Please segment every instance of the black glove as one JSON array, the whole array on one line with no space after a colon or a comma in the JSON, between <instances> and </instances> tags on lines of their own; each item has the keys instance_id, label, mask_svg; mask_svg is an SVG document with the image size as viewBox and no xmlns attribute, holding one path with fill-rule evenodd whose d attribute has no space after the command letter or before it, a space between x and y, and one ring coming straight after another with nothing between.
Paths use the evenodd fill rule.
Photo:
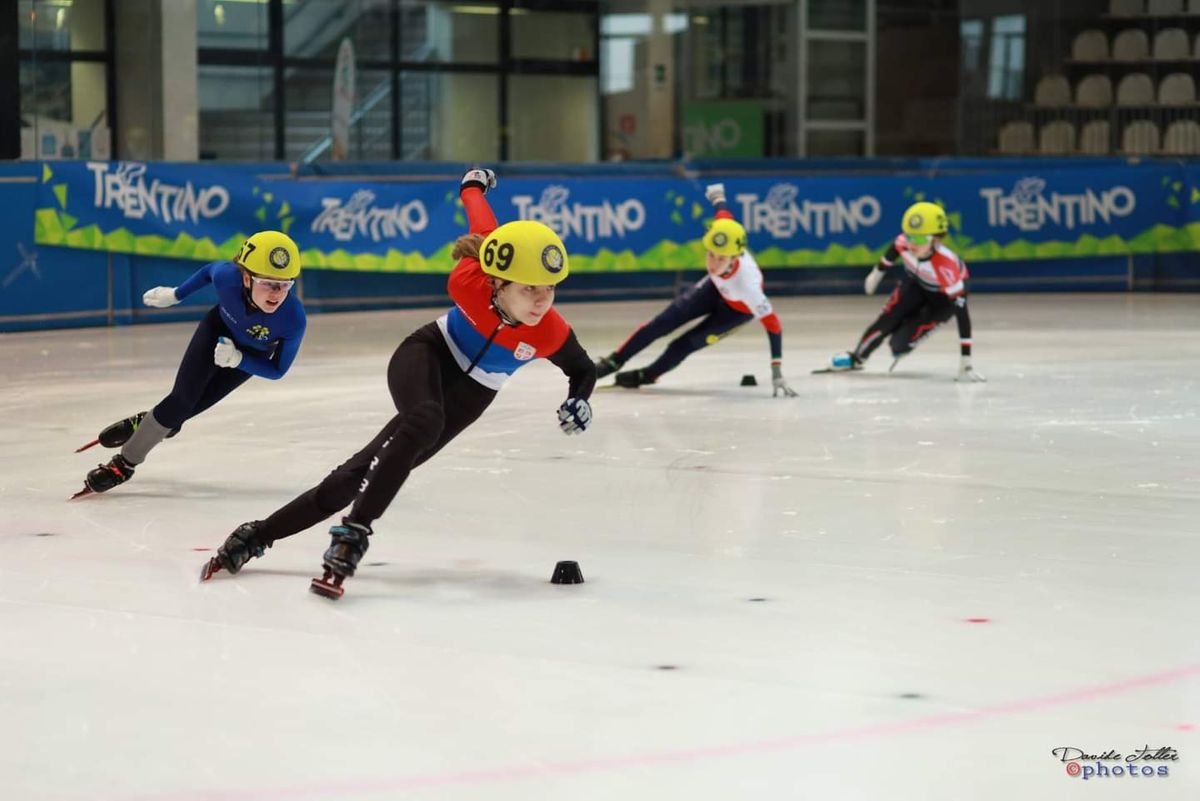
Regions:
<instances>
[{"instance_id":1,"label":"black glove","mask_svg":"<svg viewBox=\"0 0 1200 801\"><path fill-rule=\"evenodd\" d=\"M497 177L493 170L485 168L472 168L465 173L461 181L461 187L464 188L470 186L476 187L486 194L491 189L495 188L497 184Z\"/></svg>"},{"instance_id":2,"label":"black glove","mask_svg":"<svg viewBox=\"0 0 1200 801\"><path fill-rule=\"evenodd\" d=\"M593 418L590 406L586 399L569 398L561 404L557 412L560 426L564 433L570 435L582 433L588 426Z\"/></svg>"}]
</instances>

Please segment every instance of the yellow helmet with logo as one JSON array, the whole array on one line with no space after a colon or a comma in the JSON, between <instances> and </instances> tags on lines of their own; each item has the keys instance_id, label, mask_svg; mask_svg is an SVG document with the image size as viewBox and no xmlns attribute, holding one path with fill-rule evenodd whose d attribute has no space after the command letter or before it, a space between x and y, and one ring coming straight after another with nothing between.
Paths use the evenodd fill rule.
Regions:
<instances>
[{"instance_id":1,"label":"yellow helmet with logo","mask_svg":"<svg viewBox=\"0 0 1200 801\"><path fill-rule=\"evenodd\" d=\"M534 286L555 285L565 279L569 272L568 256L560 237L544 223L528 220L520 220L503 224L492 231L485 239L480 249L480 261L484 273L505 280Z\"/></svg>"},{"instance_id":2,"label":"yellow helmet with logo","mask_svg":"<svg viewBox=\"0 0 1200 801\"><path fill-rule=\"evenodd\" d=\"M919 202L909 207L904 213L902 224L902 229L905 235L911 238L915 237L944 236L948 233L948 219L944 209L939 205L929 202Z\"/></svg>"},{"instance_id":3,"label":"yellow helmet with logo","mask_svg":"<svg viewBox=\"0 0 1200 801\"><path fill-rule=\"evenodd\" d=\"M740 256L745 250L747 237L744 227L735 220L728 218L720 218L715 220L702 239L705 249L719 256Z\"/></svg>"},{"instance_id":4,"label":"yellow helmet with logo","mask_svg":"<svg viewBox=\"0 0 1200 801\"><path fill-rule=\"evenodd\" d=\"M254 275L277 279L295 279L301 271L300 253L294 241L286 234L276 231L262 231L252 235L247 239L234 259L235 263Z\"/></svg>"}]
</instances>

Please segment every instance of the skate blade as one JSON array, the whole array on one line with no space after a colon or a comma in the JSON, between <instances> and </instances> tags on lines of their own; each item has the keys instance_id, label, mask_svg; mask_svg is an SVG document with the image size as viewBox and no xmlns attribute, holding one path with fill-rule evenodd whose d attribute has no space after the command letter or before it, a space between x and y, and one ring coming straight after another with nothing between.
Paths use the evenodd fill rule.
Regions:
<instances>
[{"instance_id":1,"label":"skate blade","mask_svg":"<svg viewBox=\"0 0 1200 801\"><path fill-rule=\"evenodd\" d=\"M86 486L84 488L71 496L68 500L73 500L87 496L97 494L90 488Z\"/></svg>"},{"instance_id":2,"label":"skate blade","mask_svg":"<svg viewBox=\"0 0 1200 801\"><path fill-rule=\"evenodd\" d=\"M217 558L213 557L206 563L201 572L200 581L204 582L210 579L213 575L221 570L222 566Z\"/></svg>"},{"instance_id":3,"label":"skate blade","mask_svg":"<svg viewBox=\"0 0 1200 801\"><path fill-rule=\"evenodd\" d=\"M99 439L96 439L81 446L75 450L76 453L80 453L97 445L101 443Z\"/></svg>"},{"instance_id":4,"label":"skate blade","mask_svg":"<svg viewBox=\"0 0 1200 801\"><path fill-rule=\"evenodd\" d=\"M862 370L862 366L857 366L846 369L839 369L827 367L812 370L810 374L821 374L848 373Z\"/></svg>"},{"instance_id":5,"label":"skate blade","mask_svg":"<svg viewBox=\"0 0 1200 801\"><path fill-rule=\"evenodd\" d=\"M336 600L342 597L344 590L340 583L335 584L329 581L325 578L312 578L310 586L310 591L321 596L332 600ZM339 581L335 576L334 581Z\"/></svg>"}]
</instances>

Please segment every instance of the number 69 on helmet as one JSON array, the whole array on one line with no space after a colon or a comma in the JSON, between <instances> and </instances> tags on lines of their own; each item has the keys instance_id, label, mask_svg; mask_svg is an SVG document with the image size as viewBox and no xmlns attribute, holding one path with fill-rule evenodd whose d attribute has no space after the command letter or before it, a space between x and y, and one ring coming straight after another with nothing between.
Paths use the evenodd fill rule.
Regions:
<instances>
[{"instance_id":1,"label":"number 69 on helmet","mask_svg":"<svg viewBox=\"0 0 1200 801\"><path fill-rule=\"evenodd\" d=\"M479 259L484 273L507 281L536 286L557 285L569 275L569 263L566 250L559 236L545 224L535 221L521 220L503 224L491 232L482 243Z\"/></svg>"}]
</instances>

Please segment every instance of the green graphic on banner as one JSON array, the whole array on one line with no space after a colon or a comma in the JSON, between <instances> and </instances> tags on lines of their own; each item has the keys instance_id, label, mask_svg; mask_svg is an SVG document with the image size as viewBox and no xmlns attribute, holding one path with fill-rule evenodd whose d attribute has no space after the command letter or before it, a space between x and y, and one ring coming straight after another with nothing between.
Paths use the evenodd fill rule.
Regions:
<instances>
[{"instance_id":1,"label":"green graphic on banner","mask_svg":"<svg viewBox=\"0 0 1200 801\"><path fill-rule=\"evenodd\" d=\"M753 101L736 102L712 102L690 103L684 106L684 147L689 156L699 158L746 157L763 157L764 140L763 131L763 113L761 105Z\"/></svg>"},{"instance_id":2,"label":"green graphic on banner","mask_svg":"<svg viewBox=\"0 0 1200 801\"><path fill-rule=\"evenodd\" d=\"M800 175L789 177L731 176L724 179L730 211L745 224L752 251L763 268L812 267L870 267L896 235L901 211L914 201L929 200L944 207L950 220L949 245L969 263L1200 251L1200 167L1155 164L1140 168L1008 172L945 175L932 182L915 175ZM308 268L395 273L446 273L452 269L451 247L469 223L456 189L440 183L267 179L249 170L171 164L44 162L34 213L34 240L43 245L197 261L231 258L248 234L270 227L294 236ZM713 211L703 195L705 182L687 176L616 181L557 176L506 180L501 191L489 197L499 219L534 219L556 228L566 243L573 271L611 273L702 268L706 258L699 240Z\"/></svg>"},{"instance_id":3,"label":"green graphic on banner","mask_svg":"<svg viewBox=\"0 0 1200 801\"><path fill-rule=\"evenodd\" d=\"M1021 239L1003 244L991 241L975 243L967 236L952 236L947 243L966 261L1009 261L1035 259L1139 254L1200 250L1200 223L1191 223L1180 228L1159 224L1127 241L1116 235L1100 238L1084 235L1073 241L1029 242ZM221 243L180 234L173 240L153 235L136 236L122 227L105 234L96 224L73 230L74 219L51 208L36 211L35 240L41 244L142 255L210 261L228 257L237 251L247 235L240 233ZM602 248L594 255L571 254L570 265L574 272L627 272L702 268L705 256L700 239L680 243L664 240L641 254L629 250L615 251ZM430 255L389 249L385 254L353 253L340 249L329 251L304 249L301 256L306 267L352 271L398 273L447 273L452 269L451 244ZM847 246L833 244L822 250L769 247L755 253L758 262L764 269L787 267L869 266L876 263L887 247Z\"/></svg>"}]
</instances>

